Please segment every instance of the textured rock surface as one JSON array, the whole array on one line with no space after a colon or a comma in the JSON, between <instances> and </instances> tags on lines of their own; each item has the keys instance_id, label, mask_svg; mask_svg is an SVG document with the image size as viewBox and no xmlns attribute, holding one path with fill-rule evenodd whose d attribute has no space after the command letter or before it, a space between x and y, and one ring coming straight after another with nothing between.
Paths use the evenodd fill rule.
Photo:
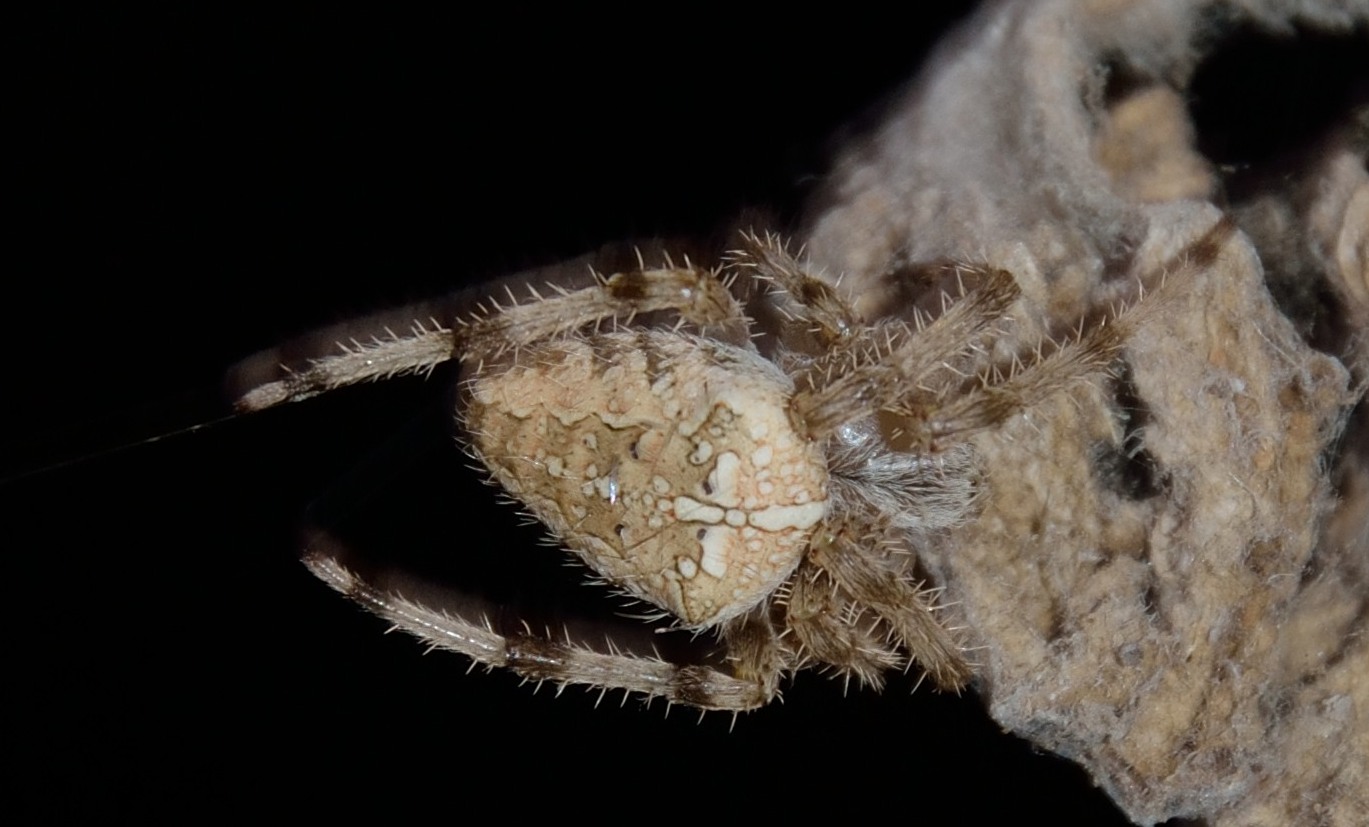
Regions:
<instances>
[{"instance_id":1,"label":"textured rock surface","mask_svg":"<svg viewBox=\"0 0 1369 827\"><path fill-rule=\"evenodd\" d=\"M1369 375L1369 181L1365 169L1369 114L1355 109L1290 160L1292 170L1229 200L1220 198L1219 169L1196 151L1184 92L1204 51L1237 25L1362 37L1369 24L1369 3L1142 3L1053 1L989 6L938 51L925 73L876 131L848 149L808 221L807 240L816 262L851 279L869 314L886 312L900 296L888 264L950 256L1011 268L1023 285L1022 340L1061 332L1145 285L1153 292L1116 380L1051 403L977 438L990 492L977 522L922 552L982 652L981 690L1001 725L1083 764L1137 822L1196 817L1212 824L1362 824L1369 804L1369 434L1362 394ZM1225 214L1240 227L1216 248L1192 248Z\"/></svg>"}]
</instances>

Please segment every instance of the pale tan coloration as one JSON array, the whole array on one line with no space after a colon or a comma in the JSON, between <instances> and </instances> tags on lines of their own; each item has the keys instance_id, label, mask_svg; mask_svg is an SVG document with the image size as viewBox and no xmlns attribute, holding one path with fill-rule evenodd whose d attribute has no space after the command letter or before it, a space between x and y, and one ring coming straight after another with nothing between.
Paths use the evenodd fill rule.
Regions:
<instances>
[{"instance_id":1,"label":"pale tan coloration","mask_svg":"<svg viewBox=\"0 0 1369 827\"><path fill-rule=\"evenodd\" d=\"M620 689L706 709L745 710L771 702L786 675L811 666L878 688L888 672L916 664L941 688L959 692L973 675L953 629L944 626L918 567L918 545L973 518L981 474L965 436L1002 425L1025 408L1106 372L1136 320L1136 312L1093 324L1087 333L1017 352L994 352L1019 293L1008 272L958 263L925 268L932 281L952 286L933 309L868 323L833 287L814 277L777 236L747 235L719 272L669 263L597 277L585 288L529 288L526 300L485 301L471 317L413 327L410 333L355 346L243 393L239 405L249 410L456 358L466 366L459 416L462 442L501 487L612 588L656 608L664 630L715 631L723 649L696 662L671 663L641 649L624 651L609 631L603 649L522 629L496 629L488 620L422 604L354 574L326 534L315 539L304 557L314 573L357 602L426 641L534 680ZM756 307L776 319L780 330L765 356L749 336L749 322L728 287L743 280L769 286Z\"/></svg>"},{"instance_id":2,"label":"pale tan coloration","mask_svg":"<svg viewBox=\"0 0 1369 827\"><path fill-rule=\"evenodd\" d=\"M1223 171L1200 154L1186 105L1202 53L1241 27L1287 37L1303 26L1334 37L1362 36L1369 19L1364 0L1033 0L987 4L937 55L877 129L844 147L800 234L816 267L758 239L740 263L788 292L796 357L768 354L795 382L789 409L826 437L827 509L795 571L752 609L722 624L725 663L689 666L504 631L425 607L352 576L326 546L307 551L309 566L338 590L436 646L539 680L617 688L705 708L748 709L773 699L781 676L812 665L873 684L915 656L941 686L962 686L971 676L959 646L977 643L975 683L1000 726L1079 763L1139 823L1183 819L1218 825L1362 825L1369 808L1369 431L1363 394L1369 385L1369 176L1366 108L1279 160L1287 165L1234 204L1220 193ZM593 288L487 309L480 319L370 344L253 391L243 403L253 409L452 358L499 371L520 351L607 340L597 325L632 327L635 313L678 312L694 335L744 348L740 313L706 271L669 267L611 276ZM924 290L918 261L981 261L961 306L982 302L971 324L918 326L908 309ZM1301 287L1324 298L1342 330L1314 348L1298 308L1276 304L1269 287ZM1163 295L1101 328L1102 308L1135 300L1137 283ZM522 491L546 485L547 469L510 467L507 478ZM952 603L937 613L919 583L925 569ZM1083 321L1085 334L1060 348L1036 349ZM807 272L843 273L841 296ZM558 529L570 546L589 543L570 521ZM876 428L874 417L894 413L898 428ZM1009 291L981 287L1007 271ZM1080 383L1112 368L1113 382ZM1025 367L995 376L1018 355Z\"/></svg>"},{"instance_id":3,"label":"pale tan coloration","mask_svg":"<svg viewBox=\"0 0 1369 827\"><path fill-rule=\"evenodd\" d=\"M818 446L796 432L786 412L793 383L773 365L752 352L688 336L647 331L610 333L591 339L578 337L520 348L515 366L496 372L483 371L470 382L471 401L464 415L475 452L509 494L515 496L605 579L675 616L687 628L705 628L727 621L755 606L794 571L808 546L811 529L826 515L827 464Z\"/></svg>"},{"instance_id":4,"label":"pale tan coloration","mask_svg":"<svg viewBox=\"0 0 1369 827\"><path fill-rule=\"evenodd\" d=\"M1038 746L1079 762L1131 818L1144 824L1176 819L1221 825L1362 825L1369 808L1369 427L1363 395L1369 384L1369 187L1366 108L1279 160L1286 165L1237 203L1222 198L1222 170L1199 153L1186 103L1201 54L1241 26L1286 37L1304 26L1335 37L1361 36L1369 20L1364 0L1038 1L990 3L947 43L878 129L845 146L801 233L814 266L760 242L734 270L755 269L787 293L796 358L767 353L795 382L790 408L806 428L824 428L828 507L793 575L719 629L727 654L721 663L686 665L507 630L424 606L355 577L325 545L305 553L312 570L344 594L432 644L533 679L614 688L706 708L749 709L775 698L781 678L810 665L873 684L915 656L941 686L962 686L971 676L960 646L976 644L974 680L996 722ZM464 327L448 324L355 349L249 394L251 409L457 357L498 372L522 351L606 339L597 326L632 328L635 313L678 312L693 335L744 348L731 297L703 270L666 267L612 276L585 291L554 291L546 300L495 307ZM970 325L918 326L907 311L925 287L917 261L979 261L965 299L993 305ZM1300 287L1324 300L1341 330L1314 346L1299 307L1275 303L1270 287ZM1116 303L1134 301L1137 282L1163 295L1059 349L1035 349ZM546 468L507 473L520 490L546 486ZM1011 296L979 289L998 272L1010 272ZM942 588L949 605L933 613L923 574ZM843 274L842 295L806 273ZM558 530L571 546L588 543L571 522ZM948 369L915 379L921 356ZM893 411L902 434L874 425ZM1015 354L1024 368L994 376ZM1079 383L1113 368L1113 382Z\"/></svg>"}]
</instances>

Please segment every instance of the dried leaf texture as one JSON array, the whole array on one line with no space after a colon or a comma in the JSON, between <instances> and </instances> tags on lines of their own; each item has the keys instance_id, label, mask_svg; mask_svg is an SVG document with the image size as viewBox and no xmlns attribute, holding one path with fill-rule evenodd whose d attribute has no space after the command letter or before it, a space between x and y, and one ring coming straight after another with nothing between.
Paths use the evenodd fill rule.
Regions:
<instances>
[{"instance_id":1,"label":"dried leaf texture","mask_svg":"<svg viewBox=\"0 0 1369 827\"><path fill-rule=\"evenodd\" d=\"M1179 817L1220 824L1361 824L1369 805L1369 429L1363 397L1369 374L1368 186L1364 161L1369 123L1364 101L1347 100L1338 120L1280 156L1277 173L1234 180L1199 148L1186 102L1200 60L1237 30L1365 41L1369 3L1049 2L991 4L939 50L921 79L866 138L849 146L809 216L806 237L815 262L842 274L869 316L896 313L914 289L900 264L948 257L1011 270L1025 293L1014 314L1023 341L1064 332L1117 302L1136 302L1139 283L1148 291L1113 380L1041 406L974 441L984 466L987 492L979 519L920 553L983 650L980 689L1001 725L1083 764L1133 819L1148 823ZM1233 233L1208 235L1221 221L1235 222Z\"/></svg>"}]
</instances>

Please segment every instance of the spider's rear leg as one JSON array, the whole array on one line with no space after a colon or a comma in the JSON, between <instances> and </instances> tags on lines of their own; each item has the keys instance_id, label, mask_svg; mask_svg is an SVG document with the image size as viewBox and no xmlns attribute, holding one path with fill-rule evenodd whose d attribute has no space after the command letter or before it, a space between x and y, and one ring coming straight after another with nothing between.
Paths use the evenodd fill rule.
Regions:
<instances>
[{"instance_id":1,"label":"spider's rear leg","mask_svg":"<svg viewBox=\"0 0 1369 827\"><path fill-rule=\"evenodd\" d=\"M239 411L249 412L300 400L349 385L431 370L438 364L453 359L476 361L610 319L628 320L638 315L667 310L716 338L742 343L748 341L747 320L741 308L715 272L685 263L684 267L642 268L604 276L596 274L594 284L574 291L549 284L540 291L529 284L527 297L519 300L510 289L504 299L487 298L469 318L459 318L447 325L436 321L414 323L407 334L390 333L366 342L338 343L340 353L312 360L304 370L289 372L284 378L256 386L241 395L234 403Z\"/></svg>"},{"instance_id":2,"label":"spider's rear leg","mask_svg":"<svg viewBox=\"0 0 1369 827\"><path fill-rule=\"evenodd\" d=\"M283 378L257 385L239 396L233 403L239 412L258 411L284 403L300 401L325 392L357 383L388 378L403 374L429 371L452 358L454 342L452 330L434 321L426 324L415 323L406 336L390 332L386 339L377 338L369 342L338 343L339 354L313 359L304 370L287 370Z\"/></svg>"},{"instance_id":3,"label":"spider's rear leg","mask_svg":"<svg viewBox=\"0 0 1369 827\"><path fill-rule=\"evenodd\" d=\"M434 648L457 652L489 667L505 668L531 681L581 685L606 690L618 690L705 709L743 711L763 706L774 696L773 686L763 681L738 679L705 665L677 665L656 657L646 657L615 651L601 652L568 639L560 640L526 631L516 634L501 634L487 621L480 622L423 605L400 594L376 587L346 566L321 541L303 555L311 572L348 598Z\"/></svg>"},{"instance_id":4,"label":"spider's rear leg","mask_svg":"<svg viewBox=\"0 0 1369 827\"><path fill-rule=\"evenodd\" d=\"M691 265L687 260L682 268L669 263L664 268L641 268L605 276L595 274L595 284L573 292L549 284L547 296L530 286L528 300L518 301L510 291L506 300L490 300L468 319L458 320L454 346L461 361L480 359L612 319L630 322L636 315L673 310L681 319L713 337L738 343L748 341L747 320L740 306L716 272Z\"/></svg>"},{"instance_id":5,"label":"spider's rear leg","mask_svg":"<svg viewBox=\"0 0 1369 827\"><path fill-rule=\"evenodd\" d=\"M767 600L748 613L727 622L722 628L722 636L727 648L727 658L737 679L754 684L767 701L779 694L779 682L785 674L793 671L795 664L792 654L783 644L771 620L771 604Z\"/></svg>"}]
</instances>

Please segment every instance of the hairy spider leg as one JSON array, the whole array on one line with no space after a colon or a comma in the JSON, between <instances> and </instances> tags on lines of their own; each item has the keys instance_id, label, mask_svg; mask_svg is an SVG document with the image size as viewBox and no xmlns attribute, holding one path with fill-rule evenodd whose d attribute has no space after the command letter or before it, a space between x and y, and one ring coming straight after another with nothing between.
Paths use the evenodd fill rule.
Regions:
<instances>
[{"instance_id":1,"label":"hairy spider leg","mask_svg":"<svg viewBox=\"0 0 1369 827\"><path fill-rule=\"evenodd\" d=\"M530 632L510 636L498 633L487 620L479 622L432 609L397 594L376 588L339 562L340 552L328 549L326 537L318 537L302 557L311 572L341 594L432 647L458 653L490 668L507 668L527 680L539 683L549 681L563 688L573 683L601 689L617 689L705 709L745 711L765 705L774 695L755 680L736 678L706 666L679 666L654 657L642 657L620 652L601 652L575 642Z\"/></svg>"},{"instance_id":2,"label":"hairy spider leg","mask_svg":"<svg viewBox=\"0 0 1369 827\"><path fill-rule=\"evenodd\" d=\"M1169 280L1184 282L1186 273L1210 264L1220 254L1236 227L1232 221L1222 218L1196 242L1184 248L1154 272L1141 274L1134 299L1086 326L1084 322L1060 343L1037 346L1025 359L1014 357L1004 370L996 367L978 372L968 386L955 371L943 371L941 383L914 381L905 367L902 390L886 403L888 409L902 418L913 444L932 448L949 437L960 438L977 431L992 428L1057 393L1095 377L1108 375L1131 335L1151 316L1162 311L1172 291L1161 290ZM996 291L994 278L980 290Z\"/></svg>"},{"instance_id":3,"label":"hairy spider leg","mask_svg":"<svg viewBox=\"0 0 1369 827\"><path fill-rule=\"evenodd\" d=\"M830 575L835 583L858 604L869 608L887 624L893 636L940 688L957 692L965 687L973 675L958 646L936 615L936 607L930 598L935 592L907 579L903 573L890 568L885 531L859 518L851 517L816 537L811 547L812 561Z\"/></svg>"},{"instance_id":4,"label":"hairy spider leg","mask_svg":"<svg viewBox=\"0 0 1369 827\"><path fill-rule=\"evenodd\" d=\"M491 298L468 319L458 319L451 325L415 322L408 335L395 334L363 343L338 344L341 353L313 360L307 368L249 390L234 403L240 412L249 412L299 400L350 385L430 370L446 360L481 361L508 350L617 317L629 322L635 315L657 311L676 311L682 320L704 329L714 327L745 340L746 319L735 299L713 272L687 265L683 268L671 267L638 270L597 277L593 285L573 292L548 284L554 295L546 297L529 285L529 297L520 303L510 291L504 304Z\"/></svg>"},{"instance_id":5,"label":"hairy spider leg","mask_svg":"<svg viewBox=\"0 0 1369 827\"><path fill-rule=\"evenodd\" d=\"M477 362L476 369L504 352L612 319L628 323L639 313L677 311L681 320L725 338L747 342L747 318L716 272L687 266L645 269L595 277L594 285L571 292L550 284L548 298L530 286L528 300L487 301L470 319L458 319L452 326L414 324L410 334L339 346L343 353L313 361L306 369L249 391L237 401L238 410L252 411L303 399L348 385L422 371L452 359ZM615 689L706 709L742 711L761 707L774 698L788 660L769 621L756 612L728 622L722 629L737 678L703 665L676 666L659 658L596 650L569 640L560 641L532 633L501 635L490 625L436 610L372 585L344 565L326 533L313 537L302 558L312 573L334 589L433 647L457 652L489 667L507 668L529 680Z\"/></svg>"},{"instance_id":6,"label":"hairy spider leg","mask_svg":"<svg viewBox=\"0 0 1369 827\"><path fill-rule=\"evenodd\" d=\"M798 390L793 409L805 421L814 437L826 436L851 423L886 410L946 369L949 362L975 347L1002 320L1020 292L1010 272L986 269L974 271L982 278L979 284L937 318L912 334L872 340L867 336L859 343L868 353L867 358L850 360L834 365L829 375L814 376L809 387Z\"/></svg>"},{"instance_id":7,"label":"hairy spider leg","mask_svg":"<svg viewBox=\"0 0 1369 827\"><path fill-rule=\"evenodd\" d=\"M796 256L790 253L779 235L747 233L742 235L743 247L731 254L731 262L736 266L753 271L756 277L773 285L771 293L789 300L778 309L792 321L805 322L823 352L839 347L865 334L866 325L854 308L832 285L812 275Z\"/></svg>"}]
</instances>

